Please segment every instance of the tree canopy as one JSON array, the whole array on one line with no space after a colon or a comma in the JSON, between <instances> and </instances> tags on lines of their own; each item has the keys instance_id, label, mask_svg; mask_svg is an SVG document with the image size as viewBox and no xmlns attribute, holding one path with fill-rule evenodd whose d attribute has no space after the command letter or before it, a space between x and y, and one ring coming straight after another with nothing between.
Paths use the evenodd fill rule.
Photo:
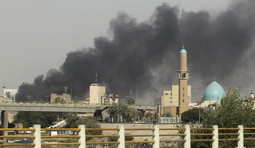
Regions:
<instances>
[{"instance_id":1,"label":"tree canopy","mask_svg":"<svg viewBox=\"0 0 255 148\"><path fill-rule=\"evenodd\" d=\"M212 127L212 125L217 125L220 127L237 127L238 125L242 125L246 127L251 127L251 126L255 127L255 110L253 109L254 105L254 103L252 100L248 101L243 100L237 90L231 90L226 93L225 97L221 100L221 103L214 108L210 108L206 110L206 113L204 117L203 126L210 127Z\"/></svg>"},{"instance_id":2,"label":"tree canopy","mask_svg":"<svg viewBox=\"0 0 255 148\"><path fill-rule=\"evenodd\" d=\"M25 111L27 112L18 112L14 117L14 123L22 123L24 128L25 126L26 128L31 127L35 124L40 124L42 128L43 127L48 127L54 124L55 120L56 121L63 116L63 113L51 112L29 112Z\"/></svg>"},{"instance_id":3,"label":"tree canopy","mask_svg":"<svg viewBox=\"0 0 255 148\"><path fill-rule=\"evenodd\" d=\"M181 118L182 122L185 123L200 123L203 119L204 110L199 108L195 108L191 109L182 113Z\"/></svg>"},{"instance_id":4,"label":"tree canopy","mask_svg":"<svg viewBox=\"0 0 255 148\"><path fill-rule=\"evenodd\" d=\"M242 98L237 90L231 90L226 93L226 94L224 98L222 98L221 102L214 107L215 108L210 107L206 108L205 111L203 118L202 126L211 128L214 125L218 125L219 128L237 128L239 124L245 127L255 127L255 118L254 101L253 99L249 100L246 100ZM236 147L237 143L237 141L220 141L220 146L223 147ZM210 143L201 142L197 142L192 144L192 147L196 147L201 144L206 146L211 147ZM237 135L231 135L225 134L227 135L221 135L221 139L237 138ZM245 146L248 147L254 147L255 145L254 141L245 141ZM234 131L230 131L224 130L226 131L218 131L221 133L231 133ZM210 132L212 131L199 131L203 133ZM209 138L210 139L212 138L210 137L204 136L205 139ZM250 132L248 131L246 130L246 132Z\"/></svg>"},{"instance_id":5,"label":"tree canopy","mask_svg":"<svg viewBox=\"0 0 255 148\"><path fill-rule=\"evenodd\" d=\"M74 113L73 115L68 117L66 120L67 124L66 125L67 128L77 128L79 124L80 125L85 125L86 128L99 128L100 126L100 124L98 122L96 118L92 117L77 117L76 113L75 115ZM102 131L100 130L86 130L86 135L98 135L102 133ZM89 140L92 138L87 138L87 140Z\"/></svg>"},{"instance_id":6,"label":"tree canopy","mask_svg":"<svg viewBox=\"0 0 255 148\"><path fill-rule=\"evenodd\" d=\"M131 108L126 105L120 104L114 104L110 106L107 111L110 115L111 116L112 116L115 122L131 122L133 121L135 116L137 113L135 109Z\"/></svg>"}]
</instances>

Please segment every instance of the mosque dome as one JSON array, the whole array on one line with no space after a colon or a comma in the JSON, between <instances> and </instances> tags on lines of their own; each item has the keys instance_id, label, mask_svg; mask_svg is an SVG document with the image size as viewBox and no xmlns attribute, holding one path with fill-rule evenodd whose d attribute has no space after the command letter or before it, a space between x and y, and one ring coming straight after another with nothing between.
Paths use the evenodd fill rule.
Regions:
<instances>
[{"instance_id":1,"label":"mosque dome","mask_svg":"<svg viewBox=\"0 0 255 148\"><path fill-rule=\"evenodd\" d=\"M187 55L187 51L183 48L180 52L180 53L185 55L186 53Z\"/></svg>"},{"instance_id":2,"label":"mosque dome","mask_svg":"<svg viewBox=\"0 0 255 148\"><path fill-rule=\"evenodd\" d=\"M224 97L225 93L223 87L220 85L215 81L214 81L208 85L204 92L203 97L204 101L218 101L222 99Z\"/></svg>"}]
</instances>

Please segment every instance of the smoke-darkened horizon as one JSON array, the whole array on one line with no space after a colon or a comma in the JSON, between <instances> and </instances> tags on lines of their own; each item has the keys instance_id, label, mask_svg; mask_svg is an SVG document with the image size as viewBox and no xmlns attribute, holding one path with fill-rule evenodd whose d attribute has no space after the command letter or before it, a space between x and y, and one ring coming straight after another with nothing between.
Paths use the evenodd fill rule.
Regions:
<instances>
[{"instance_id":1,"label":"smoke-darkened horizon","mask_svg":"<svg viewBox=\"0 0 255 148\"><path fill-rule=\"evenodd\" d=\"M21 84L15 100L20 101L44 100L51 92L62 93L65 86L72 87L72 93L75 98L82 99L87 95L89 85L95 81L95 73L98 73L98 81L107 86L108 92L126 96L132 90L136 90L138 99L137 102L147 99L146 103L153 102L153 98L160 96L163 90L170 89L172 84L176 84L177 74L179 67L179 52L184 44L188 54L188 63L191 76L190 84L192 85L194 96L199 98L199 88L206 86L214 77L221 83L233 86L242 83L238 81L229 82L236 74L239 68L248 62L245 58L249 52L254 53L251 49L254 38L255 19L253 7L255 7L255 1L247 0L234 4L227 10L221 13L217 16L212 17L209 12L204 11L194 12L180 12L179 8L163 4L157 7L151 18L145 22L137 22L136 19L124 13L119 13L110 23L110 31L112 35L111 39L103 36L98 37L94 39L94 47L79 50L68 53L64 63L59 70L49 70L46 76L41 75L35 78L34 83L30 84L26 83Z\"/></svg>"}]
</instances>

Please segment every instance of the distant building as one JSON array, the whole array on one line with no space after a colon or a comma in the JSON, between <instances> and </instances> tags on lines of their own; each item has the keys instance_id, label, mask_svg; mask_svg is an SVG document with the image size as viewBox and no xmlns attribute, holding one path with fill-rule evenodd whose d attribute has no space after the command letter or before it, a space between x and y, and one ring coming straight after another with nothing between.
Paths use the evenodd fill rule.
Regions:
<instances>
[{"instance_id":1,"label":"distant building","mask_svg":"<svg viewBox=\"0 0 255 148\"><path fill-rule=\"evenodd\" d=\"M97 83L94 83L90 85L89 92L89 98L90 104L101 104L101 97L102 97L106 95L106 87L104 86L102 86Z\"/></svg>"},{"instance_id":2,"label":"distant building","mask_svg":"<svg viewBox=\"0 0 255 148\"><path fill-rule=\"evenodd\" d=\"M4 88L3 91L3 97L6 98L15 99L15 97L18 91L18 89L8 89Z\"/></svg>"},{"instance_id":3,"label":"distant building","mask_svg":"<svg viewBox=\"0 0 255 148\"><path fill-rule=\"evenodd\" d=\"M0 97L0 102L15 102L15 97L18 91L18 89L11 89L3 88L3 96Z\"/></svg>"},{"instance_id":4,"label":"distant building","mask_svg":"<svg viewBox=\"0 0 255 148\"><path fill-rule=\"evenodd\" d=\"M124 97L116 95L110 94L108 95L102 96L101 99L101 104L108 105L110 105L114 103L119 104L117 103L123 104L134 105L135 103L135 99L134 99L131 97Z\"/></svg>"},{"instance_id":5,"label":"distant building","mask_svg":"<svg viewBox=\"0 0 255 148\"><path fill-rule=\"evenodd\" d=\"M66 93L64 93L61 95L59 95L55 93L51 93L50 98L50 102L53 103L71 103L72 102L71 97L71 95Z\"/></svg>"},{"instance_id":6,"label":"distant building","mask_svg":"<svg viewBox=\"0 0 255 148\"><path fill-rule=\"evenodd\" d=\"M187 51L183 48L180 52L180 69L178 72L179 85L172 85L172 90L165 90L161 98L160 111L160 115L166 114L169 113L174 116L181 116L181 114L189 109L189 105L191 98L191 87L192 86L188 85L189 76L189 72L187 66Z\"/></svg>"},{"instance_id":7,"label":"distant building","mask_svg":"<svg viewBox=\"0 0 255 148\"><path fill-rule=\"evenodd\" d=\"M179 99L179 85L172 85L172 89L170 90L166 90L164 91L162 97L161 95L161 99L160 106L161 104L160 111L160 115L163 115L169 113L174 116L176 116L178 115ZM191 99L191 85L188 85L188 91L187 95L189 100Z\"/></svg>"},{"instance_id":8,"label":"distant building","mask_svg":"<svg viewBox=\"0 0 255 148\"><path fill-rule=\"evenodd\" d=\"M158 121L159 120L158 122L161 123L180 123L181 122L181 118L179 117L159 117Z\"/></svg>"},{"instance_id":9,"label":"distant building","mask_svg":"<svg viewBox=\"0 0 255 148\"><path fill-rule=\"evenodd\" d=\"M125 97L121 97L119 101L120 105L121 104L134 105L135 103L135 99L131 97L127 96Z\"/></svg>"},{"instance_id":10,"label":"distant building","mask_svg":"<svg viewBox=\"0 0 255 148\"><path fill-rule=\"evenodd\" d=\"M120 97L118 95L108 94L110 95L105 95L101 97L101 104L108 105L112 105L110 104L117 103L115 104L119 103Z\"/></svg>"}]
</instances>

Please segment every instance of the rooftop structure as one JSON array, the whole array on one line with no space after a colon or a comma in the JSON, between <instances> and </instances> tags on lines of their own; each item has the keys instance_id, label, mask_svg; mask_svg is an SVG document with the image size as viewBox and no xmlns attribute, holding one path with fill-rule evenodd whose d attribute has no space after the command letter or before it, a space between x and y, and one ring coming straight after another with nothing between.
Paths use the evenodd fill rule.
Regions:
<instances>
[{"instance_id":1,"label":"rooftop structure","mask_svg":"<svg viewBox=\"0 0 255 148\"><path fill-rule=\"evenodd\" d=\"M225 93L225 92L222 86L214 80L214 81L209 84L205 90L203 96L204 101L218 101L222 99L224 97Z\"/></svg>"}]
</instances>

